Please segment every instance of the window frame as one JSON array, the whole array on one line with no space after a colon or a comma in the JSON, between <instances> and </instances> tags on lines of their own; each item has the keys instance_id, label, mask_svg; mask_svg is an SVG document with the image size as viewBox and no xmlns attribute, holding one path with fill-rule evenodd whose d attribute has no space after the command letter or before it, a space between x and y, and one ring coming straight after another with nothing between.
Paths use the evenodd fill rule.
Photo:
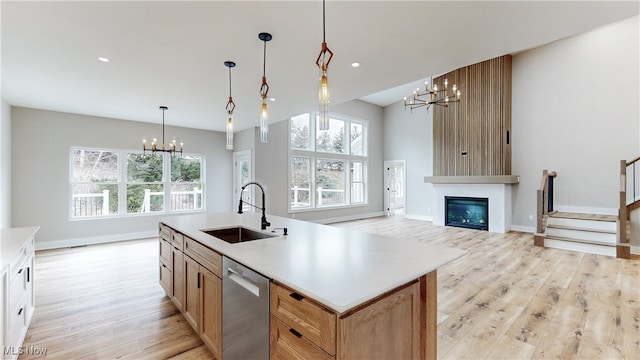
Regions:
<instances>
[{"instance_id":1,"label":"window frame","mask_svg":"<svg viewBox=\"0 0 640 360\"><path fill-rule=\"evenodd\" d=\"M368 206L368 165L369 161L368 152L368 139L369 121L339 114L330 113L330 118L342 121L344 122L344 153L320 151L317 150L317 122L318 116L317 112L310 112L309 115L311 143L311 150L296 149L292 148L292 123L290 118L288 122L288 137L289 141L288 148L288 188L290 192L293 186L292 161L293 157L302 157L310 159L311 172L310 181L310 193L310 206L300 207L293 207L291 195L289 192L288 213L307 212L360 207L364 207ZM318 205L316 200L317 194L316 182L317 174L317 160L343 161L345 165L344 174L344 191L345 203L338 205ZM350 171L353 162L363 163L363 177L362 182L364 189L363 202L352 203L351 196L351 189L352 185ZM352 122L361 125L363 130L363 155L355 155L351 154L351 140L350 136Z\"/></svg>"},{"instance_id":2,"label":"window frame","mask_svg":"<svg viewBox=\"0 0 640 360\"><path fill-rule=\"evenodd\" d=\"M162 185L163 193L163 205L164 209L162 211L140 212L128 212L127 201L127 190L129 185L138 184L145 184L148 182L129 182L127 175L128 156L131 154L141 155L142 151L134 150L99 148L101 147L71 146L69 152L69 168L68 173L69 179L68 192L68 221L78 221L121 218L127 218L145 216L156 216L170 214L201 213L206 212L206 197L205 193L206 181L206 158L204 154L196 153L186 153L181 156L189 156L200 157L201 208L197 209L181 210L171 210L171 185L181 183L171 181L171 157L180 155L172 155L168 153L159 153L162 157L162 180L159 182L153 182L149 184L158 184ZM74 182L74 152L78 150L97 151L105 151L116 153L118 157L118 171L116 184L118 191L118 213L114 214L94 216L74 216L74 185L87 182Z\"/></svg>"}]
</instances>

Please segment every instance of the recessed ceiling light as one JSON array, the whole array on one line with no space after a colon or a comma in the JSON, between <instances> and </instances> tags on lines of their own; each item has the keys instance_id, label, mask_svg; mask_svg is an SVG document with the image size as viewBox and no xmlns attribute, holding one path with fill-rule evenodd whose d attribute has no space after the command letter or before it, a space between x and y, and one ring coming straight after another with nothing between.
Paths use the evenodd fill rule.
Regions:
<instances>
[{"instance_id":1,"label":"recessed ceiling light","mask_svg":"<svg viewBox=\"0 0 640 360\"><path fill-rule=\"evenodd\" d=\"M277 100L274 98L269 98L269 101L274 102Z\"/></svg>"},{"instance_id":2,"label":"recessed ceiling light","mask_svg":"<svg viewBox=\"0 0 640 360\"><path fill-rule=\"evenodd\" d=\"M100 57L97 59L101 62L108 63L109 61L109 59L105 57Z\"/></svg>"},{"instance_id":3,"label":"recessed ceiling light","mask_svg":"<svg viewBox=\"0 0 640 360\"><path fill-rule=\"evenodd\" d=\"M354 62L350 65L355 68L356 68L360 66L360 63L358 62Z\"/></svg>"}]
</instances>

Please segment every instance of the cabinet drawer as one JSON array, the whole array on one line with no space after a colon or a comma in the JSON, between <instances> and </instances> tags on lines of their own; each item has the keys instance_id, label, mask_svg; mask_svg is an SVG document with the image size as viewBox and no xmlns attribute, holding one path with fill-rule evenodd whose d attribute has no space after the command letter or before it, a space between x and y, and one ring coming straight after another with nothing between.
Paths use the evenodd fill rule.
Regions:
<instances>
[{"instance_id":1,"label":"cabinet drawer","mask_svg":"<svg viewBox=\"0 0 640 360\"><path fill-rule=\"evenodd\" d=\"M17 276L19 271L25 271L22 269L25 265L25 261L27 257L27 251L28 245L24 244L17 253L16 256L13 261L11 261L12 266L11 267L10 278L9 276L10 281L11 281Z\"/></svg>"},{"instance_id":2,"label":"cabinet drawer","mask_svg":"<svg viewBox=\"0 0 640 360\"><path fill-rule=\"evenodd\" d=\"M167 264L171 264L172 245L169 241L163 238L160 238L159 242L160 258L166 261Z\"/></svg>"},{"instance_id":3,"label":"cabinet drawer","mask_svg":"<svg viewBox=\"0 0 640 360\"><path fill-rule=\"evenodd\" d=\"M274 316L272 314L270 324L270 360L275 360L279 359L284 360L295 359L300 360L313 359L324 360L335 359L295 330L291 328Z\"/></svg>"},{"instance_id":4,"label":"cabinet drawer","mask_svg":"<svg viewBox=\"0 0 640 360\"><path fill-rule=\"evenodd\" d=\"M190 238L185 236L184 239L184 253L190 256L199 263L220 278L222 277L222 256L213 250Z\"/></svg>"},{"instance_id":5,"label":"cabinet drawer","mask_svg":"<svg viewBox=\"0 0 640 360\"><path fill-rule=\"evenodd\" d=\"M172 231L171 233L171 237L172 239L171 241L173 246L174 246L181 250L183 249L184 237L185 239L184 235L176 231Z\"/></svg>"},{"instance_id":6,"label":"cabinet drawer","mask_svg":"<svg viewBox=\"0 0 640 360\"><path fill-rule=\"evenodd\" d=\"M168 240L171 241L171 228L167 226L162 223L159 223L159 236Z\"/></svg>"},{"instance_id":7,"label":"cabinet drawer","mask_svg":"<svg viewBox=\"0 0 640 360\"><path fill-rule=\"evenodd\" d=\"M309 299L294 291L277 284L271 282L270 293L270 313L281 320L287 325L331 355L335 355L335 346L336 318L335 314Z\"/></svg>"}]
</instances>

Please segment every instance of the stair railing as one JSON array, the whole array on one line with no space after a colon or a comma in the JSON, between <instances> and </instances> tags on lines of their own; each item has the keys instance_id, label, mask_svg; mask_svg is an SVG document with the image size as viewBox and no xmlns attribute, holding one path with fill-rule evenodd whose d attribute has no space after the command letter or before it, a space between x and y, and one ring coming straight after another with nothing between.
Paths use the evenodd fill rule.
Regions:
<instances>
[{"instance_id":1,"label":"stair railing","mask_svg":"<svg viewBox=\"0 0 640 360\"><path fill-rule=\"evenodd\" d=\"M618 243L629 243L630 240L627 234L627 228L629 225L631 211L640 207L640 156L630 161L620 160L620 190L619 203L618 224L617 239Z\"/></svg>"},{"instance_id":2,"label":"stair railing","mask_svg":"<svg viewBox=\"0 0 640 360\"><path fill-rule=\"evenodd\" d=\"M553 200L554 196L553 189L554 178L557 176L557 172L553 171L543 170L540 188L537 191L537 221L536 232L540 234L545 231L544 221L549 213L553 212Z\"/></svg>"}]
</instances>

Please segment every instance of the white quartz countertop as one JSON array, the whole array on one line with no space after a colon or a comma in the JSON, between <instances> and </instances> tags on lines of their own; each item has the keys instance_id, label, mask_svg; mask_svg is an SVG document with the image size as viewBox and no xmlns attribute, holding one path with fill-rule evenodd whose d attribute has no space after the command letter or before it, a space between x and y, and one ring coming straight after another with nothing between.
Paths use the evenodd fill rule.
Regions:
<instances>
[{"instance_id":1,"label":"white quartz countertop","mask_svg":"<svg viewBox=\"0 0 640 360\"><path fill-rule=\"evenodd\" d=\"M240 226L260 231L260 213L219 213L175 216L163 218L162 222L226 256L319 302L338 313L342 313L399 286L418 278L464 255L463 250L434 245L417 240L379 236L342 228L268 215L267 219L272 225L262 232L270 233L275 228L288 227L288 236L282 236L282 230L276 230L276 237L235 244L230 244L205 233L199 230Z\"/></svg>"},{"instance_id":2,"label":"white quartz countertop","mask_svg":"<svg viewBox=\"0 0 640 360\"><path fill-rule=\"evenodd\" d=\"M37 225L33 227L6 228L0 229L0 269L2 269L12 261L16 256L22 245L40 229Z\"/></svg>"}]
</instances>

